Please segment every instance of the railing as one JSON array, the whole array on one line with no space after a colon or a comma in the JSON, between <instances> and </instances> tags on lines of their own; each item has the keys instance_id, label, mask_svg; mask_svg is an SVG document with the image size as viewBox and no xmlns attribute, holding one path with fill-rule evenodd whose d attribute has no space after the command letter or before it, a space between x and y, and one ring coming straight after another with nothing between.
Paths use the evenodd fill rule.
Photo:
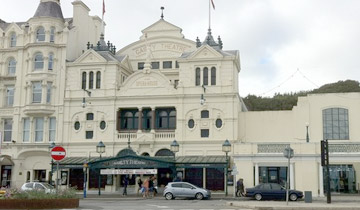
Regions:
<instances>
[{"instance_id":1,"label":"railing","mask_svg":"<svg viewBox=\"0 0 360 210\"><path fill-rule=\"evenodd\" d=\"M155 133L155 138L158 139L162 139L175 138L175 132L157 132L159 133Z\"/></svg>"},{"instance_id":2,"label":"railing","mask_svg":"<svg viewBox=\"0 0 360 210\"><path fill-rule=\"evenodd\" d=\"M285 148L289 146L289 144L258 144L257 147L257 153L283 153Z\"/></svg>"},{"instance_id":3,"label":"railing","mask_svg":"<svg viewBox=\"0 0 360 210\"><path fill-rule=\"evenodd\" d=\"M333 144L329 142L329 152L332 153L360 153L360 143L346 144L338 144L340 143Z\"/></svg>"},{"instance_id":4,"label":"railing","mask_svg":"<svg viewBox=\"0 0 360 210\"><path fill-rule=\"evenodd\" d=\"M118 139L127 140L130 138L130 140L135 139L141 138L144 136L146 136L146 138L152 138L147 140L156 140L175 139L175 131L155 131L155 134L148 132L144 131L140 133L118 133Z\"/></svg>"},{"instance_id":5,"label":"railing","mask_svg":"<svg viewBox=\"0 0 360 210\"><path fill-rule=\"evenodd\" d=\"M128 138L132 139L136 139L137 137L137 133L118 133L118 139L130 139Z\"/></svg>"}]
</instances>

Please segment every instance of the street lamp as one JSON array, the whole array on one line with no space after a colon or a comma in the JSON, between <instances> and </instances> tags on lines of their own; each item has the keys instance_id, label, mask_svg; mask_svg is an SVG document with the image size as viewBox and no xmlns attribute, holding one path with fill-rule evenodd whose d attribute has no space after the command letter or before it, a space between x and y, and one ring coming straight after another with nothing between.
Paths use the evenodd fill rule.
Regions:
<instances>
[{"instance_id":1,"label":"street lamp","mask_svg":"<svg viewBox=\"0 0 360 210\"><path fill-rule=\"evenodd\" d=\"M307 122L305 123L306 127L306 142L309 143L309 131L308 133L309 123Z\"/></svg>"},{"instance_id":2,"label":"street lamp","mask_svg":"<svg viewBox=\"0 0 360 210\"><path fill-rule=\"evenodd\" d=\"M97 144L96 148L96 152L100 154L100 159L101 161L102 153L106 152L105 151L105 146L103 142L101 141ZM101 177L100 170L101 170L99 166L99 173L98 188L98 194L100 197L101 193Z\"/></svg>"},{"instance_id":3,"label":"street lamp","mask_svg":"<svg viewBox=\"0 0 360 210\"><path fill-rule=\"evenodd\" d=\"M83 191L83 197L86 198L86 191L87 183L86 185L87 177L87 171L88 165L89 164L85 163L83 165L84 178Z\"/></svg>"},{"instance_id":4,"label":"street lamp","mask_svg":"<svg viewBox=\"0 0 360 210\"><path fill-rule=\"evenodd\" d=\"M54 161L51 157L51 169L49 179L49 184L52 185L52 181L53 171L53 165ZM54 148L56 146L54 142L51 142L51 143L48 148L49 150L50 153L53 147Z\"/></svg>"},{"instance_id":5,"label":"street lamp","mask_svg":"<svg viewBox=\"0 0 360 210\"><path fill-rule=\"evenodd\" d=\"M170 148L171 150L174 154L174 164L176 164L175 161L176 163L175 153L179 151L179 146L178 142L174 139L172 143L170 144ZM175 166L175 170L174 175L175 173L175 178L173 179L178 180L177 178L176 169L176 165Z\"/></svg>"},{"instance_id":6,"label":"street lamp","mask_svg":"<svg viewBox=\"0 0 360 210\"><path fill-rule=\"evenodd\" d=\"M290 174L290 160L294 155L294 150L289 146L285 148L283 153L284 155L288 160L287 176L286 193L286 205L288 205L289 193L289 188L290 176L289 178Z\"/></svg>"},{"instance_id":7,"label":"street lamp","mask_svg":"<svg viewBox=\"0 0 360 210\"><path fill-rule=\"evenodd\" d=\"M228 178L228 152L232 151L231 150L231 143L226 139L222 145L222 151L225 152L226 156L226 160L225 175L225 196L229 195L228 194L227 184Z\"/></svg>"}]
</instances>

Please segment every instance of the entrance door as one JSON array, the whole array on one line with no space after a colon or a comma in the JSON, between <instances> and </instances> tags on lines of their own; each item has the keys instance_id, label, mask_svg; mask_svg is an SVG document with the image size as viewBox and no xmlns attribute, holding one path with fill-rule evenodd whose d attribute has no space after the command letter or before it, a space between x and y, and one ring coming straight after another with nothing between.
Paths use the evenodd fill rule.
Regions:
<instances>
[{"instance_id":1,"label":"entrance door","mask_svg":"<svg viewBox=\"0 0 360 210\"><path fill-rule=\"evenodd\" d=\"M1 187L10 187L11 183L11 172L12 166L7 166L5 165L1 167Z\"/></svg>"},{"instance_id":2,"label":"entrance door","mask_svg":"<svg viewBox=\"0 0 360 210\"><path fill-rule=\"evenodd\" d=\"M84 178L84 174L83 169L70 169L69 182L69 186L71 187L75 187L79 190L83 190Z\"/></svg>"},{"instance_id":3,"label":"entrance door","mask_svg":"<svg viewBox=\"0 0 360 210\"><path fill-rule=\"evenodd\" d=\"M278 168L270 168L272 167L268 168L268 182L271 183L279 183L279 172Z\"/></svg>"},{"instance_id":4,"label":"entrance door","mask_svg":"<svg viewBox=\"0 0 360 210\"><path fill-rule=\"evenodd\" d=\"M222 168L207 168L206 171L206 189L211 190L218 190L223 191L224 189L224 169Z\"/></svg>"},{"instance_id":5,"label":"entrance door","mask_svg":"<svg viewBox=\"0 0 360 210\"><path fill-rule=\"evenodd\" d=\"M203 168L188 168L190 169L185 169L185 179L186 181L199 187L203 187Z\"/></svg>"}]
</instances>

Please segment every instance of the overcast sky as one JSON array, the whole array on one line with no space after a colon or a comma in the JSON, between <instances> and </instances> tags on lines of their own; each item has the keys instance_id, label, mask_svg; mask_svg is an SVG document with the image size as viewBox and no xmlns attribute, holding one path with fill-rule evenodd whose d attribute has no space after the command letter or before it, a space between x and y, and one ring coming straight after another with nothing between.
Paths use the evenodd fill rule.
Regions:
<instances>
[{"instance_id":1,"label":"overcast sky","mask_svg":"<svg viewBox=\"0 0 360 210\"><path fill-rule=\"evenodd\" d=\"M327 83L331 83L347 79L360 80L360 0L213 0L215 4L215 10L211 10L211 26L214 37L221 36L224 46L224 50L240 50L241 71L239 75L239 85L240 95L244 97L248 94L271 96L275 93L292 92L302 90L310 90ZM105 18L107 25L105 32L106 39L116 44L117 50L137 40L141 35L141 30L160 19L161 12L160 7L165 6L164 14L165 20L183 29L183 33L187 39L195 40L198 35L201 40L205 38L208 26L208 0L105 0L106 9ZM40 1L36 0L1 0L0 18L8 22L26 21L33 16ZM102 7L102 0L82 0L91 9L90 14L101 17ZM64 17L72 17L72 0L60 0Z\"/></svg>"}]
</instances>

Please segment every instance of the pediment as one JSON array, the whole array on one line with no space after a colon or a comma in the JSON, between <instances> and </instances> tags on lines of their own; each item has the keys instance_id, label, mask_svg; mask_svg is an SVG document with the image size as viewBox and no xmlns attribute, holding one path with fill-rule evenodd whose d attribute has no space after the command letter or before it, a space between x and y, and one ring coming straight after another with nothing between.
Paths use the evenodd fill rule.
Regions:
<instances>
[{"instance_id":1,"label":"pediment","mask_svg":"<svg viewBox=\"0 0 360 210\"><path fill-rule=\"evenodd\" d=\"M19 34L23 32L21 28L15 23L11 23L5 30L4 32L7 33L15 32L15 33Z\"/></svg>"},{"instance_id":2,"label":"pediment","mask_svg":"<svg viewBox=\"0 0 360 210\"><path fill-rule=\"evenodd\" d=\"M150 70L149 72L139 71L133 74L125 80L124 84L120 88L119 94L123 96L134 96L134 95L138 96L161 95L166 95L173 94L176 89L170 83L169 79L157 70Z\"/></svg>"},{"instance_id":3,"label":"pediment","mask_svg":"<svg viewBox=\"0 0 360 210\"><path fill-rule=\"evenodd\" d=\"M220 59L223 58L223 55L208 45L203 45L196 51L191 54L188 58L193 59L211 59L216 58Z\"/></svg>"},{"instance_id":4,"label":"pediment","mask_svg":"<svg viewBox=\"0 0 360 210\"><path fill-rule=\"evenodd\" d=\"M78 59L77 59L73 62L77 64L88 63L96 63L107 62L107 60L100 55L95 51L91 49L82 54Z\"/></svg>"},{"instance_id":5,"label":"pediment","mask_svg":"<svg viewBox=\"0 0 360 210\"><path fill-rule=\"evenodd\" d=\"M185 36L181 33L182 31L182 29L181 28L170 23L162 19L160 19L160 20L156 22L148 27L142 30L143 35L142 35L141 39L145 39L145 35L149 38L156 36L165 36L163 35L179 37L183 38Z\"/></svg>"}]
</instances>

